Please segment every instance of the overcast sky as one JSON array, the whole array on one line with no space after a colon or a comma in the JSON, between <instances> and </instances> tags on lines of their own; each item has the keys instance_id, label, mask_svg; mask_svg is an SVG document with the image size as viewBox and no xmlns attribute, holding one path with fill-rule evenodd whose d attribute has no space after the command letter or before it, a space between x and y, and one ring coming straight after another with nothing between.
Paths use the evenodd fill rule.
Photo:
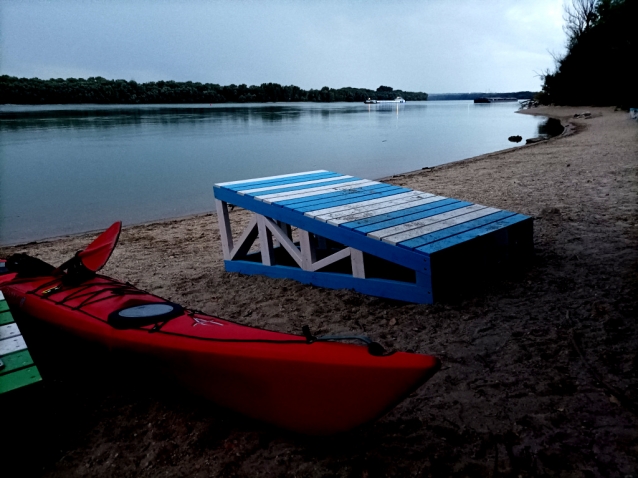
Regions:
<instances>
[{"instance_id":1,"label":"overcast sky","mask_svg":"<svg viewBox=\"0 0 638 478\"><path fill-rule=\"evenodd\" d=\"M98 76L142 82L159 80L194 81L228 84L275 82L309 88L353 86L371 88L386 85L399 89L432 93L448 92L540 90L538 73L554 65L549 51L564 52L565 36L562 30L562 0L528 0L316 1L203 1L197 0L75 1L71 0L43 1L0 0L0 73L22 77L57 78Z\"/></svg>"}]
</instances>

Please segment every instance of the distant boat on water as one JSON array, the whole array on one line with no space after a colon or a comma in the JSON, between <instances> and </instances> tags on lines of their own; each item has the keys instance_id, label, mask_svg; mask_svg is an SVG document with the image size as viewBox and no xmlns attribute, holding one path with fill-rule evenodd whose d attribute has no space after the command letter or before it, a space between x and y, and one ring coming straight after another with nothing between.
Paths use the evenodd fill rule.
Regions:
<instances>
[{"instance_id":1,"label":"distant boat on water","mask_svg":"<svg viewBox=\"0 0 638 478\"><path fill-rule=\"evenodd\" d=\"M485 97L474 98L474 103L483 103L504 102L514 102L519 100L517 98L509 97L491 97L489 98Z\"/></svg>"},{"instance_id":2,"label":"distant boat on water","mask_svg":"<svg viewBox=\"0 0 638 478\"><path fill-rule=\"evenodd\" d=\"M404 103L406 102L402 97L398 96L393 100L373 100L370 98L364 101L364 104L380 104L399 103Z\"/></svg>"}]
</instances>

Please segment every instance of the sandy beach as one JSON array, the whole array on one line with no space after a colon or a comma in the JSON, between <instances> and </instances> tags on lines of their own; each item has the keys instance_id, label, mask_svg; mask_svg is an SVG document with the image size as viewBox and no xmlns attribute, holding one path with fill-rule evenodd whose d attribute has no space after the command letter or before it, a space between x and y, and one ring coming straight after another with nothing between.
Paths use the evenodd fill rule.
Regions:
<instances>
[{"instance_id":1,"label":"sandy beach","mask_svg":"<svg viewBox=\"0 0 638 478\"><path fill-rule=\"evenodd\" d=\"M188 307L241 323L298 334L305 323L318 334L352 332L368 335L388 348L437 355L443 363L442 371L384 417L344 435L319 439L294 435L228 411L185 392L112 367L104 356L93 366L68 349L58 365L55 346L40 354L49 361L41 366L45 381L35 397L24 394L12 403L6 425L17 434L0 438L1 470L7 461L17 476L294 476L299 477L454 476L638 476L638 123L614 108L540 107L522 113L552 116L571 126L569 134L531 145L388 178L394 184L534 216L535 258L530 268L451 302L429 305L414 305L370 297L345 290L326 290L290 281L225 273L216 218L213 214L125 228L116 251L103 272ZM84 235L0 249L0 257L24 251L58 266L96 236ZM237 208L230 214L233 223L247 222L249 214ZM572 117L585 111L592 112L589 119Z\"/></svg>"}]
</instances>

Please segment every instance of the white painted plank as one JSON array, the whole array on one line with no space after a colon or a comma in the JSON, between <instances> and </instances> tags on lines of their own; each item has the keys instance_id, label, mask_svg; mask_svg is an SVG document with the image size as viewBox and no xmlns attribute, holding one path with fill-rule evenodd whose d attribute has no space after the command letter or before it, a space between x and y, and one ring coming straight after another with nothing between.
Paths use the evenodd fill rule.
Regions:
<instances>
[{"instance_id":1,"label":"white painted plank","mask_svg":"<svg viewBox=\"0 0 638 478\"><path fill-rule=\"evenodd\" d=\"M237 191L240 195L251 194L258 192L278 189L283 188L295 187L308 185L313 184L318 184L332 181L346 179L353 177L349 175L341 175L343 176L338 176L308 181L275 185L253 189L249 189L245 190Z\"/></svg>"},{"instance_id":2,"label":"white painted plank","mask_svg":"<svg viewBox=\"0 0 638 478\"><path fill-rule=\"evenodd\" d=\"M406 203L386 207L375 210L361 212L361 213L344 216L336 219L326 221L331 224L337 225L348 222L372 217L402 210L411 208L439 201L447 198L440 196L432 196L432 197Z\"/></svg>"},{"instance_id":3,"label":"white painted plank","mask_svg":"<svg viewBox=\"0 0 638 478\"><path fill-rule=\"evenodd\" d=\"M223 260L231 260L231 252L233 248L233 240L228 211L227 203L223 201L216 199L216 206L218 222L218 226L220 231L220 237L222 244Z\"/></svg>"},{"instance_id":4,"label":"white painted plank","mask_svg":"<svg viewBox=\"0 0 638 478\"><path fill-rule=\"evenodd\" d=\"M317 171L312 171L296 173L288 174L266 177L233 181L221 183L216 183L215 186L226 186L239 184L244 183L252 183L283 178L289 178L289 177L306 175L320 173L326 173L330 171L324 170L315 170Z\"/></svg>"},{"instance_id":5,"label":"white painted plank","mask_svg":"<svg viewBox=\"0 0 638 478\"><path fill-rule=\"evenodd\" d=\"M302 267L302 259L300 251L297 247L282 229L273 221L268 218L265 218L265 222L266 226L271 232L273 236L274 236L300 267Z\"/></svg>"},{"instance_id":6,"label":"white painted plank","mask_svg":"<svg viewBox=\"0 0 638 478\"><path fill-rule=\"evenodd\" d=\"M262 261L262 264L269 266L274 265L274 255L273 246L272 235L266 226L266 219L264 216L255 214L257 218L258 231L260 244L260 249Z\"/></svg>"},{"instance_id":7,"label":"white painted plank","mask_svg":"<svg viewBox=\"0 0 638 478\"><path fill-rule=\"evenodd\" d=\"M1 301L5 300L4 296L1 290L0 293L0 301Z\"/></svg>"},{"instance_id":8,"label":"white painted plank","mask_svg":"<svg viewBox=\"0 0 638 478\"><path fill-rule=\"evenodd\" d=\"M352 248L350 248L351 254L351 261L353 277L357 278L361 278L365 279L365 275L364 260L363 252Z\"/></svg>"},{"instance_id":9,"label":"white painted plank","mask_svg":"<svg viewBox=\"0 0 638 478\"><path fill-rule=\"evenodd\" d=\"M450 227L461 224L465 222L480 218L500 211L500 209L484 207L483 209L466 214L461 215L429 225L425 226L402 233L390 236L384 237L382 241L394 244L409 239L432 233Z\"/></svg>"},{"instance_id":10,"label":"white painted plank","mask_svg":"<svg viewBox=\"0 0 638 478\"><path fill-rule=\"evenodd\" d=\"M300 196L305 194L309 195L320 194L327 192L333 192L333 190L339 187L347 187L354 184L373 183L369 180L363 179L352 178L352 180L334 185L327 185L304 189L277 193L267 194L255 196L255 198L262 200L282 200L290 198L293 198L298 195Z\"/></svg>"},{"instance_id":11,"label":"white painted plank","mask_svg":"<svg viewBox=\"0 0 638 478\"><path fill-rule=\"evenodd\" d=\"M0 326L0 340L3 340L12 337L21 335L16 323L12 323L11 324Z\"/></svg>"},{"instance_id":12,"label":"white painted plank","mask_svg":"<svg viewBox=\"0 0 638 478\"><path fill-rule=\"evenodd\" d=\"M332 186L324 186L320 188L311 188L301 191L268 195L262 196L256 196L254 197L267 203L271 203L284 200L297 199L318 195L342 191L352 189L376 185L381 184L375 181L363 180L357 180L359 181L348 182Z\"/></svg>"},{"instance_id":13,"label":"white painted plank","mask_svg":"<svg viewBox=\"0 0 638 478\"><path fill-rule=\"evenodd\" d=\"M253 215L250 220L248 224L244 230L242 234L238 239L236 245L230 250L228 259L224 256L224 260L230 260L234 259L237 254L241 251L246 253L250 248L252 244L243 244L248 240L257 224L257 219L256 215Z\"/></svg>"},{"instance_id":14,"label":"white painted plank","mask_svg":"<svg viewBox=\"0 0 638 478\"><path fill-rule=\"evenodd\" d=\"M408 222L369 233L368 236L377 239L382 239L385 237L409 231L438 222L475 211L487 207L477 204L465 207L417 220Z\"/></svg>"},{"instance_id":15,"label":"white painted plank","mask_svg":"<svg viewBox=\"0 0 638 478\"><path fill-rule=\"evenodd\" d=\"M27 347L23 337L21 336L15 337L0 341L0 357L11 353L27 349Z\"/></svg>"},{"instance_id":16,"label":"white painted plank","mask_svg":"<svg viewBox=\"0 0 638 478\"><path fill-rule=\"evenodd\" d=\"M300 237L300 244L302 260L302 264L301 266L303 270L312 270L312 265L316 259L316 250L314 240L310 237L310 233L307 231L299 229Z\"/></svg>"},{"instance_id":17,"label":"white painted plank","mask_svg":"<svg viewBox=\"0 0 638 478\"><path fill-rule=\"evenodd\" d=\"M365 207L369 206L378 207L374 205L389 203L389 201L407 200L413 200L413 198L423 194L430 194L417 191L409 191L411 192L400 193L395 195L379 198L366 200L362 197L362 201L345 205L337 206L309 212L306 212L305 215L311 217L322 216L327 214L338 213L347 214L354 207Z\"/></svg>"},{"instance_id":18,"label":"white painted plank","mask_svg":"<svg viewBox=\"0 0 638 478\"><path fill-rule=\"evenodd\" d=\"M344 258L349 256L351 252L351 248L346 247L346 248L339 251L330 255L319 261L312 263L309 270L316 271L321 269Z\"/></svg>"}]
</instances>

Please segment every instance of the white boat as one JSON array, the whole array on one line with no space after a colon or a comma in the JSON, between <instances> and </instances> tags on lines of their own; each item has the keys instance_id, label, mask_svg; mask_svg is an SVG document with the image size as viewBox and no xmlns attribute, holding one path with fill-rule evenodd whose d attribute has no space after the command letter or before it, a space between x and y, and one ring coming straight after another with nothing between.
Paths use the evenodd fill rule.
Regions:
<instances>
[{"instance_id":1,"label":"white boat","mask_svg":"<svg viewBox=\"0 0 638 478\"><path fill-rule=\"evenodd\" d=\"M403 98L398 96L396 99L392 100L374 100L370 98L369 98L363 102L366 104L389 104L400 103L404 103L406 102Z\"/></svg>"},{"instance_id":2,"label":"white boat","mask_svg":"<svg viewBox=\"0 0 638 478\"><path fill-rule=\"evenodd\" d=\"M401 97L397 96L394 100L377 100L377 104L392 103L405 103L405 100Z\"/></svg>"}]
</instances>

